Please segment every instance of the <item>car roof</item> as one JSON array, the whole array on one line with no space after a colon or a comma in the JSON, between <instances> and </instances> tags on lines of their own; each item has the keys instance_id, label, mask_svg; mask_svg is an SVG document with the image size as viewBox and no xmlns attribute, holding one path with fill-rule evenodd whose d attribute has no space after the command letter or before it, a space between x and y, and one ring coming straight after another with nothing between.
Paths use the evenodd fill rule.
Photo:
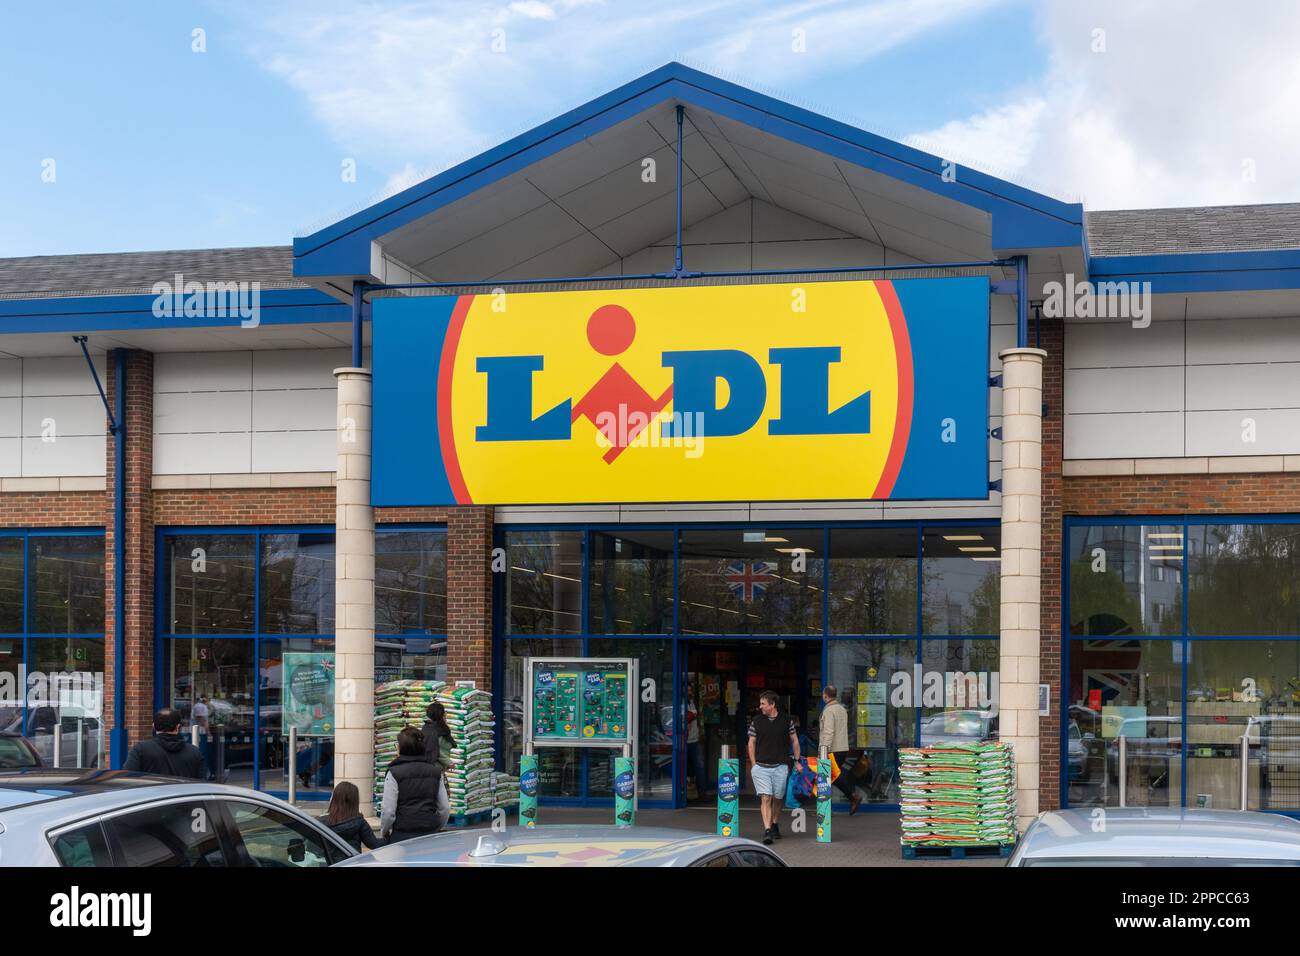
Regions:
<instances>
[{"instance_id":1,"label":"car roof","mask_svg":"<svg viewBox=\"0 0 1300 956\"><path fill-rule=\"evenodd\" d=\"M1084 808L1044 812L1024 836L1020 855L1029 858L1201 858L1228 859L1300 860L1300 822L1283 815L1248 811L1144 807L1140 808Z\"/></svg>"},{"instance_id":2,"label":"car roof","mask_svg":"<svg viewBox=\"0 0 1300 956\"><path fill-rule=\"evenodd\" d=\"M754 841L672 828L652 827L620 827L609 825L556 825L531 827L512 826L500 832L484 829L453 831L417 838L379 848L344 862L341 866L398 865L601 866L668 866L678 862L698 859L712 852L736 848L762 847Z\"/></svg>"}]
</instances>

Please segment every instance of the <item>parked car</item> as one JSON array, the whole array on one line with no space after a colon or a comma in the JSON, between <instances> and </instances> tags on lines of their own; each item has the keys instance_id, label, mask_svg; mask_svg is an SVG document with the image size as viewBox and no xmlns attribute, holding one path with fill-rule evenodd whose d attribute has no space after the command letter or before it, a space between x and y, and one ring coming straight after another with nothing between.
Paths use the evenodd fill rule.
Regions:
<instances>
[{"instance_id":1,"label":"parked car","mask_svg":"<svg viewBox=\"0 0 1300 956\"><path fill-rule=\"evenodd\" d=\"M1300 822L1279 814L1236 811L1142 807L1136 808L1076 809L1044 812L1030 825L1007 866L1122 866L1127 867L1300 865Z\"/></svg>"},{"instance_id":2,"label":"parked car","mask_svg":"<svg viewBox=\"0 0 1300 956\"><path fill-rule=\"evenodd\" d=\"M725 838L706 833L670 828L561 825L530 828L512 826L501 832L480 829L446 832L386 846L348 859L339 866L402 866L425 867L468 866L601 866L660 867L785 867L780 857L756 841L740 838Z\"/></svg>"},{"instance_id":3,"label":"parked car","mask_svg":"<svg viewBox=\"0 0 1300 956\"><path fill-rule=\"evenodd\" d=\"M0 770L42 767L44 764L36 747L28 740L20 734L0 732Z\"/></svg>"},{"instance_id":4,"label":"parked car","mask_svg":"<svg viewBox=\"0 0 1300 956\"><path fill-rule=\"evenodd\" d=\"M274 797L248 789L109 770L81 772L47 769L0 772L0 867L21 866L324 867L350 858L356 852L317 820Z\"/></svg>"},{"instance_id":5,"label":"parked car","mask_svg":"<svg viewBox=\"0 0 1300 956\"><path fill-rule=\"evenodd\" d=\"M1088 765L1089 751L1083 739L1083 735L1077 722L1072 720L1068 724L1067 747L1067 764L1069 781L1086 780L1088 776Z\"/></svg>"},{"instance_id":6,"label":"parked car","mask_svg":"<svg viewBox=\"0 0 1300 956\"><path fill-rule=\"evenodd\" d=\"M998 737L998 719L995 711L968 710L948 710L926 717L920 727L920 746L928 747L944 741L969 743Z\"/></svg>"},{"instance_id":7,"label":"parked car","mask_svg":"<svg viewBox=\"0 0 1300 956\"><path fill-rule=\"evenodd\" d=\"M1109 733L1106 744L1108 774L1112 783L1117 783L1119 778L1119 755L1118 738L1124 735L1129 777L1135 779L1134 774L1145 774L1153 788L1167 787L1170 761L1178 759L1182 744L1182 726L1180 716L1148 716L1141 717L1105 718L1113 721L1113 733Z\"/></svg>"}]
</instances>

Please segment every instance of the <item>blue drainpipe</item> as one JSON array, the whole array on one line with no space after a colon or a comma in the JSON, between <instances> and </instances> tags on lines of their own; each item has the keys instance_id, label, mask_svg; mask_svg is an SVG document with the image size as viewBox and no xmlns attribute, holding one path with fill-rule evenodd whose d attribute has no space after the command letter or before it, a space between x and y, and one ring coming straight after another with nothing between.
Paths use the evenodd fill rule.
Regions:
<instances>
[{"instance_id":1,"label":"blue drainpipe","mask_svg":"<svg viewBox=\"0 0 1300 956\"><path fill-rule=\"evenodd\" d=\"M112 769L120 769L125 760L128 735L125 725L125 607L124 571L125 553L125 493L124 486L126 430L125 421L125 380L126 350L115 348L115 409L116 429L114 433L115 469L114 514L115 643L114 720L110 740Z\"/></svg>"}]
</instances>

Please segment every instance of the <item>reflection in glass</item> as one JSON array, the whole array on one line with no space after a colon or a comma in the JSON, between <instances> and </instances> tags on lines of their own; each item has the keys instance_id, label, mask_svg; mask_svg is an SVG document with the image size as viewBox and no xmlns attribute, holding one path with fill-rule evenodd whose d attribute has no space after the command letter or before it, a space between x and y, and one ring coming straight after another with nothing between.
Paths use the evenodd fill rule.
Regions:
<instances>
[{"instance_id":1,"label":"reflection in glass","mask_svg":"<svg viewBox=\"0 0 1300 956\"><path fill-rule=\"evenodd\" d=\"M681 531L680 556L680 625L682 634L823 634L823 534L821 530L783 529L755 530L731 529Z\"/></svg>"},{"instance_id":2,"label":"reflection in glass","mask_svg":"<svg viewBox=\"0 0 1300 956\"><path fill-rule=\"evenodd\" d=\"M922 567L923 585L922 626L924 635L995 635L1000 633L1000 529L992 527L927 529L923 534L923 554Z\"/></svg>"},{"instance_id":3,"label":"reflection in glass","mask_svg":"<svg viewBox=\"0 0 1300 956\"><path fill-rule=\"evenodd\" d=\"M328 634L334 632L335 539L332 533L262 534L262 572L261 593L263 632L313 634Z\"/></svg>"},{"instance_id":4,"label":"reflection in glass","mask_svg":"<svg viewBox=\"0 0 1300 956\"><path fill-rule=\"evenodd\" d=\"M1183 533L1180 525L1077 525L1070 528L1068 550L1070 588L1069 601L1070 634L1078 636L1169 635L1182 633Z\"/></svg>"},{"instance_id":5,"label":"reflection in glass","mask_svg":"<svg viewBox=\"0 0 1300 956\"><path fill-rule=\"evenodd\" d=\"M912 634L916 632L917 594L917 534L915 528L881 528L877 529L832 529L830 533L830 626L832 634Z\"/></svg>"},{"instance_id":6,"label":"reflection in glass","mask_svg":"<svg viewBox=\"0 0 1300 956\"><path fill-rule=\"evenodd\" d=\"M377 634L430 634L445 633L447 628L447 536L445 531L392 532L378 531L375 537L375 622Z\"/></svg>"},{"instance_id":7,"label":"reflection in glass","mask_svg":"<svg viewBox=\"0 0 1300 956\"><path fill-rule=\"evenodd\" d=\"M178 638L171 642L170 669L170 706L182 713L182 733L188 737L196 726L199 731L199 745L212 780L252 788L254 777L254 725L257 679L254 667L254 642L246 639L205 638Z\"/></svg>"},{"instance_id":8,"label":"reflection in glass","mask_svg":"<svg viewBox=\"0 0 1300 956\"><path fill-rule=\"evenodd\" d=\"M527 657L582 657L582 643L580 639L534 639L512 639L505 642L505 656L501 704L502 712L501 743L502 765L506 773L518 776L522 749L523 685L523 659ZM580 796L580 752L572 748L538 748L539 794L546 796Z\"/></svg>"},{"instance_id":9,"label":"reflection in glass","mask_svg":"<svg viewBox=\"0 0 1300 956\"><path fill-rule=\"evenodd\" d=\"M103 754L102 722L104 711L104 664L105 642L103 638L40 638L28 640L26 733L47 765L62 767L100 767ZM58 754L54 740L58 734Z\"/></svg>"},{"instance_id":10,"label":"reflection in glass","mask_svg":"<svg viewBox=\"0 0 1300 956\"><path fill-rule=\"evenodd\" d=\"M581 629L582 567L582 532L525 530L507 532L505 536L509 570L506 585L506 605L508 609L508 632L521 634L578 633Z\"/></svg>"},{"instance_id":11,"label":"reflection in glass","mask_svg":"<svg viewBox=\"0 0 1300 956\"><path fill-rule=\"evenodd\" d=\"M1300 524L1220 524L1190 527L1189 548L1192 562L1189 586L1189 628L1191 634L1235 636L1300 635Z\"/></svg>"},{"instance_id":12,"label":"reflection in glass","mask_svg":"<svg viewBox=\"0 0 1300 956\"><path fill-rule=\"evenodd\" d=\"M17 537L0 537L0 634L9 633L20 633L24 630L23 619L23 540Z\"/></svg>"},{"instance_id":13,"label":"reflection in glass","mask_svg":"<svg viewBox=\"0 0 1300 956\"><path fill-rule=\"evenodd\" d=\"M398 679L446 681L447 677L447 637L399 638L378 636L375 643L375 685Z\"/></svg>"},{"instance_id":14,"label":"reflection in glass","mask_svg":"<svg viewBox=\"0 0 1300 956\"><path fill-rule=\"evenodd\" d=\"M1120 785L1119 737L1126 738L1126 806L1179 806L1181 798L1182 700L1183 642L1166 640L1076 639L1069 642L1067 745L1070 806L1119 806Z\"/></svg>"},{"instance_id":15,"label":"reflection in glass","mask_svg":"<svg viewBox=\"0 0 1300 956\"><path fill-rule=\"evenodd\" d=\"M261 748L260 759L260 786L263 790L286 791L288 787L287 729L284 725L283 690L284 678L284 656L288 653L331 653L335 650L333 638L287 637L279 639L263 638L260 642L261 657L258 676ZM297 758L298 789L300 793L328 795L333 786L333 735L309 736L299 732Z\"/></svg>"},{"instance_id":16,"label":"reflection in glass","mask_svg":"<svg viewBox=\"0 0 1300 956\"><path fill-rule=\"evenodd\" d=\"M990 639L951 639L921 642L922 694L920 746L930 746L941 741L975 742L999 736L997 705L1000 686L999 659L999 641Z\"/></svg>"},{"instance_id":17,"label":"reflection in glass","mask_svg":"<svg viewBox=\"0 0 1300 956\"><path fill-rule=\"evenodd\" d=\"M590 584L590 632L597 633L669 633L672 628L673 535L668 531L631 531L614 533L595 532L591 535Z\"/></svg>"},{"instance_id":18,"label":"reflection in glass","mask_svg":"<svg viewBox=\"0 0 1300 956\"><path fill-rule=\"evenodd\" d=\"M836 640L828 642L830 683L836 687L841 701L848 711L850 748L859 758L849 769L856 791L865 803L898 803L898 747L915 746L916 695L920 688L913 688L916 660L916 640L876 639L872 640ZM833 788L833 797L838 803L844 800L839 788Z\"/></svg>"},{"instance_id":19,"label":"reflection in glass","mask_svg":"<svg viewBox=\"0 0 1300 956\"><path fill-rule=\"evenodd\" d=\"M165 591L170 632L181 634L252 634L255 628L254 613L256 560L254 535L189 535L165 537L167 579Z\"/></svg>"},{"instance_id":20,"label":"reflection in glass","mask_svg":"<svg viewBox=\"0 0 1300 956\"><path fill-rule=\"evenodd\" d=\"M95 535L73 536L33 536L28 539L29 557L29 593L28 626L31 633L96 633L105 630L105 574L104 537Z\"/></svg>"}]
</instances>

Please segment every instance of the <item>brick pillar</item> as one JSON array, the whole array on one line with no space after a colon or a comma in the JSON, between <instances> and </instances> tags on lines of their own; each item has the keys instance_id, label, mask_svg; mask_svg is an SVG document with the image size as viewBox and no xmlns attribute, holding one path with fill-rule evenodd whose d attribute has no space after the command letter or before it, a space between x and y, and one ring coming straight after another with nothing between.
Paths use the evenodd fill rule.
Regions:
<instances>
[{"instance_id":1,"label":"brick pillar","mask_svg":"<svg viewBox=\"0 0 1300 956\"><path fill-rule=\"evenodd\" d=\"M1002 476L999 737L1014 747L1016 770L1017 825L1022 832L1038 813L1039 782L1038 689L1040 667L1041 561L1041 470L1043 350L1017 347L999 353L1003 363L1003 467Z\"/></svg>"},{"instance_id":2,"label":"brick pillar","mask_svg":"<svg viewBox=\"0 0 1300 956\"><path fill-rule=\"evenodd\" d=\"M154 524L152 498L153 444L153 354L141 351L127 351L125 366L125 512L124 535L125 705L124 720L128 745L151 736L154 705ZM106 750L115 719L116 669L116 529L114 511L116 476L115 460L117 436L109 435L106 446L106 490L105 691L104 702ZM117 382L115 353L107 353L105 391L111 405L116 409ZM117 755L109 754L114 765L121 765Z\"/></svg>"},{"instance_id":3,"label":"brick pillar","mask_svg":"<svg viewBox=\"0 0 1300 956\"><path fill-rule=\"evenodd\" d=\"M1047 353L1043 368L1042 472L1042 516L1040 682L1050 684L1050 715L1039 718L1040 756L1040 810L1058 809L1060 805L1060 777L1062 756L1060 740L1062 704L1061 668L1064 635L1061 628L1062 598L1062 565L1064 548L1062 495L1064 330L1062 319L1043 320L1041 327L1041 346Z\"/></svg>"},{"instance_id":4,"label":"brick pillar","mask_svg":"<svg viewBox=\"0 0 1300 956\"><path fill-rule=\"evenodd\" d=\"M356 784L361 796L361 814L366 817L373 817L374 727L374 549L374 511L371 505L372 377L369 369L341 368L334 371L337 381L336 559L335 699L334 762L336 783L346 781Z\"/></svg>"},{"instance_id":5,"label":"brick pillar","mask_svg":"<svg viewBox=\"0 0 1300 956\"><path fill-rule=\"evenodd\" d=\"M447 582L448 600L448 680L474 680L479 688L491 691L492 665L492 585L491 560L494 514L491 507L461 506L448 509L448 538Z\"/></svg>"}]
</instances>

